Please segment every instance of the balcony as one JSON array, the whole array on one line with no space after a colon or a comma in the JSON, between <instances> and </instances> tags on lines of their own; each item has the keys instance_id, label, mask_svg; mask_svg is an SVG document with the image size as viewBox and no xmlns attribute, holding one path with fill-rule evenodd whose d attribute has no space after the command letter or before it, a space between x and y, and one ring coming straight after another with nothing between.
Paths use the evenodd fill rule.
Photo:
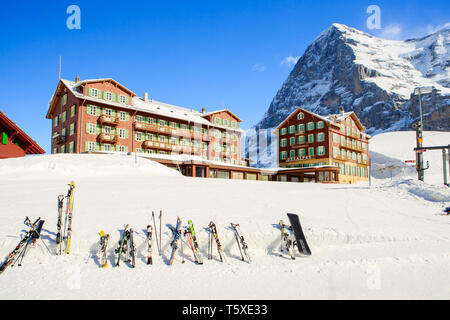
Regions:
<instances>
[{"instance_id":1,"label":"balcony","mask_svg":"<svg viewBox=\"0 0 450 320\"><path fill-rule=\"evenodd\" d=\"M140 122L135 121L134 126L136 131L153 132L158 132L158 126L156 125L148 124Z\"/></svg>"},{"instance_id":2,"label":"balcony","mask_svg":"<svg viewBox=\"0 0 450 320\"><path fill-rule=\"evenodd\" d=\"M104 124L113 126L117 125L119 121L118 117L111 116L105 115L103 115L99 117L99 121L101 125L105 125Z\"/></svg>"},{"instance_id":3,"label":"balcony","mask_svg":"<svg viewBox=\"0 0 450 320\"><path fill-rule=\"evenodd\" d=\"M341 148L351 149L352 150L357 151L361 151L363 150L361 146L357 146L356 144L352 144L352 143L345 142L340 144Z\"/></svg>"},{"instance_id":4,"label":"balcony","mask_svg":"<svg viewBox=\"0 0 450 320\"><path fill-rule=\"evenodd\" d=\"M62 144L66 142L66 137L65 135L57 134L52 137L55 144Z\"/></svg>"},{"instance_id":5,"label":"balcony","mask_svg":"<svg viewBox=\"0 0 450 320\"><path fill-rule=\"evenodd\" d=\"M155 149L168 151L172 151L173 147L172 144L161 142L149 140L147 140L143 142L142 147L145 149Z\"/></svg>"},{"instance_id":6,"label":"balcony","mask_svg":"<svg viewBox=\"0 0 450 320\"><path fill-rule=\"evenodd\" d=\"M101 133L100 135L99 133L98 139L100 142L107 143L116 143L117 141L117 136L115 134L105 133Z\"/></svg>"}]
</instances>

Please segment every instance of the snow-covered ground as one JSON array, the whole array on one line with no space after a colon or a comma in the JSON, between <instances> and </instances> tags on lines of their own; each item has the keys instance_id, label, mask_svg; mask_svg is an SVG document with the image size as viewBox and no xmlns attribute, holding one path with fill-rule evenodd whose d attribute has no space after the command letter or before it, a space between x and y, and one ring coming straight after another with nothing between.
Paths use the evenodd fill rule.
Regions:
<instances>
[{"instance_id":1,"label":"snow-covered ground","mask_svg":"<svg viewBox=\"0 0 450 320\"><path fill-rule=\"evenodd\" d=\"M76 182L73 224L72 254L63 256L50 255L40 241L25 257L23 266L8 268L0 277L0 299L307 299L397 299L450 299L450 217L442 214L443 207L450 205L450 190L442 185L442 160L440 151L428 152L424 155L431 167L423 183L416 180L416 172L403 162L414 159L414 132L396 132L375 136L371 145L373 151L374 177L370 189L368 183L336 185L189 178L150 160L121 155L47 155L5 160L0 160L0 257L6 256L19 241L25 216L45 219L42 237L51 250L55 250L57 195L66 193L68 184L72 179ZM182 263L178 254L172 267L168 265L170 234L169 225L175 224L178 215L185 225L188 219L192 219L196 227L204 260L204 265L195 265L186 243L184 249L186 263ZM286 212L298 213L313 255L309 257L297 257L295 261L279 255L280 233L276 226L281 218L287 221ZM115 249L124 224L129 224L137 231L136 238L138 252L136 269L132 269L124 263L119 267L112 267ZM154 265L145 265L146 242L144 229L151 221L151 211L163 210L163 252L160 258L154 242ZM208 243L207 225L212 220L217 224L227 261L221 264L215 251L213 261L206 259ZM249 246L252 263L241 262L233 234L229 227L230 222L239 223ZM107 269L100 268L96 254L99 230L105 230L112 237L108 251L109 265ZM449 144L450 133L427 132L424 138L425 144ZM385 168L388 164L397 166L391 179Z\"/></svg>"}]
</instances>

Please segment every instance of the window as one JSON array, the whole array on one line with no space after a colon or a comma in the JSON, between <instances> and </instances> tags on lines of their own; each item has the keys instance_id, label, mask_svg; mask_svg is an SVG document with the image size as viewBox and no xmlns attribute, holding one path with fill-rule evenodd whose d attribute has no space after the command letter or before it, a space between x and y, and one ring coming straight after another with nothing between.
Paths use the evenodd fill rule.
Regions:
<instances>
[{"instance_id":1,"label":"window","mask_svg":"<svg viewBox=\"0 0 450 320\"><path fill-rule=\"evenodd\" d=\"M237 123L234 121L231 122L231 127L236 128L237 128Z\"/></svg>"},{"instance_id":2,"label":"window","mask_svg":"<svg viewBox=\"0 0 450 320\"><path fill-rule=\"evenodd\" d=\"M54 117L53 120L53 127L56 127L58 124L58 117Z\"/></svg>"},{"instance_id":3,"label":"window","mask_svg":"<svg viewBox=\"0 0 450 320\"><path fill-rule=\"evenodd\" d=\"M125 139L125 129L118 129L119 133L119 138L124 139Z\"/></svg>"},{"instance_id":4,"label":"window","mask_svg":"<svg viewBox=\"0 0 450 320\"><path fill-rule=\"evenodd\" d=\"M317 129L321 129L324 128L324 121L321 121L317 122Z\"/></svg>"},{"instance_id":5,"label":"window","mask_svg":"<svg viewBox=\"0 0 450 320\"><path fill-rule=\"evenodd\" d=\"M70 114L69 116L71 117L75 116L76 112L76 105L74 105L70 107Z\"/></svg>"},{"instance_id":6,"label":"window","mask_svg":"<svg viewBox=\"0 0 450 320\"><path fill-rule=\"evenodd\" d=\"M126 96L122 95L118 95L118 102L122 103L126 103Z\"/></svg>"},{"instance_id":7,"label":"window","mask_svg":"<svg viewBox=\"0 0 450 320\"><path fill-rule=\"evenodd\" d=\"M217 124L221 124L221 119L217 117L214 117L214 123Z\"/></svg>"},{"instance_id":8,"label":"window","mask_svg":"<svg viewBox=\"0 0 450 320\"><path fill-rule=\"evenodd\" d=\"M88 107L88 111L89 115L93 115L94 116L96 115L97 107L92 105L91 105L89 106Z\"/></svg>"},{"instance_id":9,"label":"window","mask_svg":"<svg viewBox=\"0 0 450 320\"><path fill-rule=\"evenodd\" d=\"M64 111L62 114L62 122L65 122L67 119L67 111Z\"/></svg>"},{"instance_id":10,"label":"window","mask_svg":"<svg viewBox=\"0 0 450 320\"><path fill-rule=\"evenodd\" d=\"M136 134L136 141L142 141L142 134L143 133L139 132L134 133Z\"/></svg>"},{"instance_id":11,"label":"window","mask_svg":"<svg viewBox=\"0 0 450 320\"><path fill-rule=\"evenodd\" d=\"M308 155L310 156L314 156L314 149L315 148L311 147L309 148L308 149Z\"/></svg>"},{"instance_id":12,"label":"window","mask_svg":"<svg viewBox=\"0 0 450 320\"><path fill-rule=\"evenodd\" d=\"M280 142L280 146L282 147L286 147L287 145L287 139L281 139Z\"/></svg>"},{"instance_id":13,"label":"window","mask_svg":"<svg viewBox=\"0 0 450 320\"><path fill-rule=\"evenodd\" d=\"M303 133L305 130L305 126L304 124L301 124L297 125L297 132L299 133Z\"/></svg>"},{"instance_id":14,"label":"window","mask_svg":"<svg viewBox=\"0 0 450 320\"><path fill-rule=\"evenodd\" d=\"M67 92L62 98L61 102L63 106L67 103L67 96L68 98Z\"/></svg>"},{"instance_id":15,"label":"window","mask_svg":"<svg viewBox=\"0 0 450 320\"><path fill-rule=\"evenodd\" d=\"M143 119L141 115L136 115L136 122L142 122ZM122 121L122 111L120 114L121 119Z\"/></svg>"},{"instance_id":16,"label":"window","mask_svg":"<svg viewBox=\"0 0 450 320\"><path fill-rule=\"evenodd\" d=\"M96 125L91 123L89 123L88 126L88 133L91 134L96 134Z\"/></svg>"},{"instance_id":17,"label":"window","mask_svg":"<svg viewBox=\"0 0 450 320\"><path fill-rule=\"evenodd\" d=\"M104 144L104 148L103 146L104 151L111 151L111 145L109 144Z\"/></svg>"},{"instance_id":18,"label":"window","mask_svg":"<svg viewBox=\"0 0 450 320\"><path fill-rule=\"evenodd\" d=\"M63 145L61 147L61 153L66 153L66 147L67 146Z\"/></svg>"},{"instance_id":19,"label":"window","mask_svg":"<svg viewBox=\"0 0 450 320\"><path fill-rule=\"evenodd\" d=\"M297 120L305 119L304 118L304 113L301 112L297 114Z\"/></svg>"},{"instance_id":20,"label":"window","mask_svg":"<svg viewBox=\"0 0 450 320\"><path fill-rule=\"evenodd\" d=\"M301 157L306 155L306 150L304 149L298 149L297 153L298 151L298 156Z\"/></svg>"},{"instance_id":21,"label":"window","mask_svg":"<svg viewBox=\"0 0 450 320\"><path fill-rule=\"evenodd\" d=\"M307 130L309 131L314 130L314 122L311 122L307 123Z\"/></svg>"},{"instance_id":22,"label":"window","mask_svg":"<svg viewBox=\"0 0 450 320\"><path fill-rule=\"evenodd\" d=\"M91 96L97 97L98 95L98 90L94 88L90 88L87 90L89 90L88 94Z\"/></svg>"},{"instance_id":23,"label":"window","mask_svg":"<svg viewBox=\"0 0 450 320\"><path fill-rule=\"evenodd\" d=\"M295 144L295 137L292 137L289 139L290 141L289 145L291 146Z\"/></svg>"},{"instance_id":24,"label":"window","mask_svg":"<svg viewBox=\"0 0 450 320\"><path fill-rule=\"evenodd\" d=\"M75 146L74 141L73 141L69 143L69 147L68 150L69 148L68 152L70 153L74 153L75 151Z\"/></svg>"},{"instance_id":25,"label":"window","mask_svg":"<svg viewBox=\"0 0 450 320\"><path fill-rule=\"evenodd\" d=\"M325 141L325 133L321 132L323 133L318 133L317 136L317 142L321 142Z\"/></svg>"},{"instance_id":26,"label":"window","mask_svg":"<svg viewBox=\"0 0 450 320\"><path fill-rule=\"evenodd\" d=\"M126 121L126 112L120 111L120 120L122 121ZM141 116L141 120L140 122L142 121L142 117Z\"/></svg>"},{"instance_id":27,"label":"window","mask_svg":"<svg viewBox=\"0 0 450 320\"><path fill-rule=\"evenodd\" d=\"M290 127L289 125L289 133L292 134L290 133L295 133L295 125L291 125Z\"/></svg>"},{"instance_id":28,"label":"window","mask_svg":"<svg viewBox=\"0 0 450 320\"><path fill-rule=\"evenodd\" d=\"M280 159L285 160L287 157L287 152L286 151L282 151L281 153L280 151Z\"/></svg>"},{"instance_id":29,"label":"window","mask_svg":"<svg viewBox=\"0 0 450 320\"><path fill-rule=\"evenodd\" d=\"M106 100L112 101L112 93L110 92L104 92L105 101ZM106 148L106 145L105 146Z\"/></svg>"},{"instance_id":30,"label":"window","mask_svg":"<svg viewBox=\"0 0 450 320\"><path fill-rule=\"evenodd\" d=\"M325 155L325 148L324 146L321 146L317 147L317 154L318 156L322 156Z\"/></svg>"},{"instance_id":31,"label":"window","mask_svg":"<svg viewBox=\"0 0 450 320\"><path fill-rule=\"evenodd\" d=\"M70 124L69 129L69 135L73 135L75 132L75 123L71 123L73 124Z\"/></svg>"},{"instance_id":32,"label":"window","mask_svg":"<svg viewBox=\"0 0 450 320\"><path fill-rule=\"evenodd\" d=\"M305 144L305 136L301 135L303 136L298 136L297 139L299 145Z\"/></svg>"},{"instance_id":33,"label":"window","mask_svg":"<svg viewBox=\"0 0 450 320\"><path fill-rule=\"evenodd\" d=\"M295 150L290 150L290 158L294 158L295 156Z\"/></svg>"},{"instance_id":34,"label":"window","mask_svg":"<svg viewBox=\"0 0 450 320\"><path fill-rule=\"evenodd\" d=\"M104 114L107 116L111 116L112 114L112 110L110 109L104 109Z\"/></svg>"},{"instance_id":35,"label":"window","mask_svg":"<svg viewBox=\"0 0 450 320\"><path fill-rule=\"evenodd\" d=\"M117 151L121 152L125 152L126 151L125 146L123 146L119 145L118 147L117 145Z\"/></svg>"},{"instance_id":36,"label":"window","mask_svg":"<svg viewBox=\"0 0 450 320\"><path fill-rule=\"evenodd\" d=\"M285 135L287 133L287 129L286 128L282 128L280 132L281 135Z\"/></svg>"},{"instance_id":37,"label":"window","mask_svg":"<svg viewBox=\"0 0 450 320\"><path fill-rule=\"evenodd\" d=\"M309 134L308 137L308 143L314 143L314 134Z\"/></svg>"}]
</instances>

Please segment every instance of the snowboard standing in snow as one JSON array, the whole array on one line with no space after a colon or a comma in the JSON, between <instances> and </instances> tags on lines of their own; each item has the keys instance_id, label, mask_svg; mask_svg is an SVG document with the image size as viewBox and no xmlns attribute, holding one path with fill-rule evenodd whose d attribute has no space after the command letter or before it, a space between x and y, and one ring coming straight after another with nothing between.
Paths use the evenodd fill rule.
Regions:
<instances>
[{"instance_id":1,"label":"snowboard standing in snow","mask_svg":"<svg viewBox=\"0 0 450 320\"><path fill-rule=\"evenodd\" d=\"M175 228L173 230L172 228L173 234L173 239L171 243L172 251L170 259L169 264L172 265L174 260L176 249L177 251L178 246L178 242L181 235L181 220L178 216L177 218L177 223Z\"/></svg>"},{"instance_id":2,"label":"snowboard standing in snow","mask_svg":"<svg viewBox=\"0 0 450 320\"><path fill-rule=\"evenodd\" d=\"M225 261L224 260L224 256L221 243L220 242L217 231L217 228L214 222L211 221L209 224L209 228L210 232L209 237L209 257L210 261L212 258L212 254L213 238L214 238L216 242L217 248L220 258L221 262Z\"/></svg>"},{"instance_id":3,"label":"snowboard standing in snow","mask_svg":"<svg viewBox=\"0 0 450 320\"><path fill-rule=\"evenodd\" d=\"M64 195L59 195L58 198L58 211L57 226L56 245L57 243L56 253L57 255L62 253L62 244L63 240L62 225L63 203L64 205Z\"/></svg>"},{"instance_id":4,"label":"snowboard standing in snow","mask_svg":"<svg viewBox=\"0 0 450 320\"><path fill-rule=\"evenodd\" d=\"M199 264L203 264L203 260L201 255L198 241L196 235L193 223L192 224L192 220L188 220L188 224L190 233L192 237L192 240L193 244L196 254L197 261Z\"/></svg>"},{"instance_id":5,"label":"snowboard standing in snow","mask_svg":"<svg viewBox=\"0 0 450 320\"><path fill-rule=\"evenodd\" d=\"M106 268L107 266L107 246L109 239L109 234L105 234L105 233L103 230L99 232L100 238L100 246L99 250L100 256L100 263L102 268Z\"/></svg>"},{"instance_id":6,"label":"snowboard standing in snow","mask_svg":"<svg viewBox=\"0 0 450 320\"><path fill-rule=\"evenodd\" d=\"M148 245L147 260L147 264L152 264L152 227L151 225L147 225L147 239ZM156 230L155 231L156 233Z\"/></svg>"},{"instance_id":7,"label":"snowboard standing in snow","mask_svg":"<svg viewBox=\"0 0 450 320\"><path fill-rule=\"evenodd\" d=\"M244 261L244 254L246 257L248 262L250 263L251 261L248 250L248 247L240 231L239 224L236 224L230 223L233 229L234 233L240 252L242 261Z\"/></svg>"},{"instance_id":8,"label":"snowboard standing in snow","mask_svg":"<svg viewBox=\"0 0 450 320\"><path fill-rule=\"evenodd\" d=\"M300 253L300 254L307 255L311 255L311 251L308 245L301 226L299 218L297 214L287 213L287 215L289 219L294 232L294 234L296 241L296 245Z\"/></svg>"},{"instance_id":9,"label":"snowboard standing in snow","mask_svg":"<svg viewBox=\"0 0 450 320\"><path fill-rule=\"evenodd\" d=\"M37 224L41 221L39 217L32 225L25 235L20 241L11 253L7 256L5 260L0 266L0 274L3 273L8 266L15 262L15 260L24 255L26 251L27 247L33 240L33 238L39 236L39 235L35 233L35 227L39 225ZM43 223L42 223L40 227L41 229Z\"/></svg>"},{"instance_id":10,"label":"snowboard standing in snow","mask_svg":"<svg viewBox=\"0 0 450 320\"><path fill-rule=\"evenodd\" d=\"M128 233L129 224L125 225L124 230L122 237L119 242L119 246L116 250L115 248L115 252L117 255L116 266L119 266L121 257L124 252L125 254L127 250L129 231Z\"/></svg>"},{"instance_id":11,"label":"snowboard standing in snow","mask_svg":"<svg viewBox=\"0 0 450 320\"><path fill-rule=\"evenodd\" d=\"M280 220L279 224L281 232L281 239L280 252L284 252L285 248L286 250L289 254L291 258L291 259L295 259L294 250L294 241L291 239L289 231L287 230L283 220Z\"/></svg>"}]
</instances>

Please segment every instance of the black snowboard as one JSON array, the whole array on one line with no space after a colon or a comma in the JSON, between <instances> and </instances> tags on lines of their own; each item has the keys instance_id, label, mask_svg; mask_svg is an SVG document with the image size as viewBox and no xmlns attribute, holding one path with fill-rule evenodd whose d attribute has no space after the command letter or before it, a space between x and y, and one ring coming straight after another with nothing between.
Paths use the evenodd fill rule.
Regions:
<instances>
[{"instance_id":1,"label":"black snowboard","mask_svg":"<svg viewBox=\"0 0 450 320\"><path fill-rule=\"evenodd\" d=\"M297 214L287 213L287 215L289 219L294 232L294 235L297 243L297 247L300 253L300 254L307 255L311 255L311 251L308 245L301 226L299 218Z\"/></svg>"}]
</instances>

